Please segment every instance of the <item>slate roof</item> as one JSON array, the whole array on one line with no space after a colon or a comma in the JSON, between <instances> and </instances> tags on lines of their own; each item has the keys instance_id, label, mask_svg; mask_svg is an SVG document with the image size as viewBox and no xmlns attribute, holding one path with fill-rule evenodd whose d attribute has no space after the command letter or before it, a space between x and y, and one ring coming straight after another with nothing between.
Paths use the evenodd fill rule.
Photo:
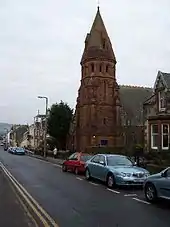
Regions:
<instances>
[{"instance_id":1,"label":"slate roof","mask_svg":"<svg viewBox=\"0 0 170 227\"><path fill-rule=\"evenodd\" d=\"M130 120L132 125L138 125L142 124L142 122L143 116L142 118L143 112L143 104L148 98L152 96L153 92L153 90L154 89L145 87L129 86L120 86L120 98L122 106L123 109L127 116L128 120Z\"/></svg>"},{"instance_id":2,"label":"slate roof","mask_svg":"<svg viewBox=\"0 0 170 227\"><path fill-rule=\"evenodd\" d=\"M157 83L158 85L160 78L162 82L164 87L167 87L165 88L170 89L170 73L166 73L164 72L158 71L157 77L155 81L154 87L154 91L157 87Z\"/></svg>"},{"instance_id":3,"label":"slate roof","mask_svg":"<svg viewBox=\"0 0 170 227\"><path fill-rule=\"evenodd\" d=\"M159 72L162 74L162 75L166 83L167 88L170 88L170 73Z\"/></svg>"}]
</instances>

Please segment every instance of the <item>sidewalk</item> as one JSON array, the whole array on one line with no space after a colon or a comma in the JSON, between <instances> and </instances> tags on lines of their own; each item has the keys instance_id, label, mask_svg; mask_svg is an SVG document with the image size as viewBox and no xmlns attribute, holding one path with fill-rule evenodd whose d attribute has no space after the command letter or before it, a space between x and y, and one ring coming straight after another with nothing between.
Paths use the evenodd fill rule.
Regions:
<instances>
[{"instance_id":1,"label":"sidewalk","mask_svg":"<svg viewBox=\"0 0 170 227\"><path fill-rule=\"evenodd\" d=\"M5 227L20 227L18 226L27 227L31 227L35 226L35 225L31 219L32 218L29 218L26 212L19 201L19 200L13 189L1 168L0 169L0 226Z\"/></svg>"},{"instance_id":2,"label":"sidewalk","mask_svg":"<svg viewBox=\"0 0 170 227\"><path fill-rule=\"evenodd\" d=\"M46 157L46 158L42 156L33 154L33 152L31 152L27 151L27 155L32 157L35 158L49 162L54 163L52 164L62 165L64 161L63 159L57 159L56 157L56 159L52 157Z\"/></svg>"}]
</instances>

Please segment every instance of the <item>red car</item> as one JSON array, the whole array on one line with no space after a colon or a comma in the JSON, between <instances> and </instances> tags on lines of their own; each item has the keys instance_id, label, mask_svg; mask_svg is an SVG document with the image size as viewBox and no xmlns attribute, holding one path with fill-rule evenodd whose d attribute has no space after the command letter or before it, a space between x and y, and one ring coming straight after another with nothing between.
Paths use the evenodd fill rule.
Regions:
<instances>
[{"instance_id":1,"label":"red car","mask_svg":"<svg viewBox=\"0 0 170 227\"><path fill-rule=\"evenodd\" d=\"M65 160L62 166L62 170L63 172L70 171L76 173L74 174L84 173L85 171L85 162L91 158L93 156L88 154L82 153L78 153L78 152L73 154L66 160Z\"/></svg>"}]
</instances>

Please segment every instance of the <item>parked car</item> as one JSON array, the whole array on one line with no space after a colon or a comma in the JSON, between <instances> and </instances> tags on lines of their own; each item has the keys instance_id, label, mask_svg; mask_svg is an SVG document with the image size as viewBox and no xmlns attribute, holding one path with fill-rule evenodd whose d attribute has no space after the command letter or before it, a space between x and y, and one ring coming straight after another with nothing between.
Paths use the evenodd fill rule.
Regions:
<instances>
[{"instance_id":1,"label":"parked car","mask_svg":"<svg viewBox=\"0 0 170 227\"><path fill-rule=\"evenodd\" d=\"M106 183L109 188L111 188L117 185L121 186L122 185L140 185L142 186L144 182L149 175L149 172L145 169L135 166L134 165L132 161L127 157L122 155L121 155L99 154L97 155L96 155L86 162L85 171L86 179L88 180L91 178L95 178L102 181Z\"/></svg>"},{"instance_id":2,"label":"parked car","mask_svg":"<svg viewBox=\"0 0 170 227\"><path fill-rule=\"evenodd\" d=\"M25 149L20 147L9 147L8 150L8 152L12 154L25 155Z\"/></svg>"},{"instance_id":3,"label":"parked car","mask_svg":"<svg viewBox=\"0 0 170 227\"><path fill-rule=\"evenodd\" d=\"M14 154L23 155L25 155L25 149L21 147L15 147L14 150Z\"/></svg>"},{"instance_id":4,"label":"parked car","mask_svg":"<svg viewBox=\"0 0 170 227\"><path fill-rule=\"evenodd\" d=\"M169 199L170 199L170 167L166 169L157 174L152 175L147 178L144 184L144 190L145 196L147 201L152 202L156 202L158 198Z\"/></svg>"},{"instance_id":5,"label":"parked car","mask_svg":"<svg viewBox=\"0 0 170 227\"><path fill-rule=\"evenodd\" d=\"M9 152L7 153L13 153L13 147L8 147L7 151Z\"/></svg>"},{"instance_id":6,"label":"parked car","mask_svg":"<svg viewBox=\"0 0 170 227\"><path fill-rule=\"evenodd\" d=\"M86 161L90 159L93 156L91 155L79 152L78 152L73 154L66 160L65 160L62 166L62 168L63 172L70 171L74 172L75 174L84 173L85 171L85 165Z\"/></svg>"}]
</instances>

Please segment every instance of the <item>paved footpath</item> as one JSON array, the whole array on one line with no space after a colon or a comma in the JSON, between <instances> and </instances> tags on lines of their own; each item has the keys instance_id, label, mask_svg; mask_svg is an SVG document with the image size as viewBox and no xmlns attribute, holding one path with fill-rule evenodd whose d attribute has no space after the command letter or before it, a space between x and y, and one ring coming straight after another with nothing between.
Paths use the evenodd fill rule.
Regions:
<instances>
[{"instance_id":1,"label":"paved footpath","mask_svg":"<svg viewBox=\"0 0 170 227\"><path fill-rule=\"evenodd\" d=\"M0 226L3 227L20 227L18 226L25 227L36 226L34 222L28 214L22 205L21 205L19 197L18 197L9 181L6 177L4 173L0 167Z\"/></svg>"},{"instance_id":2,"label":"paved footpath","mask_svg":"<svg viewBox=\"0 0 170 227\"><path fill-rule=\"evenodd\" d=\"M27 151L27 155L38 159L53 163L53 164L62 165L64 161L63 159L56 158L56 159L52 157L46 157L46 158L42 156L38 155L36 155L32 152Z\"/></svg>"}]
</instances>

